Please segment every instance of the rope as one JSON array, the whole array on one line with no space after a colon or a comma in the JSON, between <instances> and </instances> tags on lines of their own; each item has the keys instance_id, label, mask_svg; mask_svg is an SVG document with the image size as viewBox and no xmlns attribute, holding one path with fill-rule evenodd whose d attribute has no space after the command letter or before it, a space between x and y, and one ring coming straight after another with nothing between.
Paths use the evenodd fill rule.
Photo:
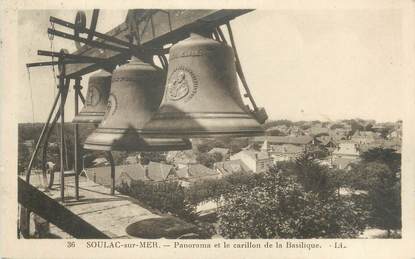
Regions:
<instances>
[{"instance_id":1,"label":"rope","mask_svg":"<svg viewBox=\"0 0 415 259\"><path fill-rule=\"evenodd\" d=\"M31 81L30 72L29 68L27 68L28 78L29 83L30 95L31 102L32 112L32 124L34 124L34 104L32 92L32 88Z\"/></svg>"},{"instance_id":2,"label":"rope","mask_svg":"<svg viewBox=\"0 0 415 259\"><path fill-rule=\"evenodd\" d=\"M52 54L51 58L52 62L52 70L54 81L55 86L53 87L54 93L55 96L56 94L56 88L57 84L56 77L55 65L53 65L54 60L54 56ZM51 52L54 52L54 45L53 38L54 40L53 34L50 34L49 36L50 46ZM52 29L54 29L55 28L54 23L51 22Z\"/></svg>"}]
</instances>

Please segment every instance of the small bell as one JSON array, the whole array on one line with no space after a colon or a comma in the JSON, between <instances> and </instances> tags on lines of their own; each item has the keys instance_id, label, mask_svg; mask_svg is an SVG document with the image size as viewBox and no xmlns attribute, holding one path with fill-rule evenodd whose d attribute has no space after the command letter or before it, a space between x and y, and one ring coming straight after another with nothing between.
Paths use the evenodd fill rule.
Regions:
<instances>
[{"instance_id":1,"label":"small bell","mask_svg":"<svg viewBox=\"0 0 415 259\"><path fill-rule=\"evenodd\" d=\"M107 150L134 151L157 151L178 150L191 149L191 144L189 140L180 138L160 139L155 138L149 139L143 137L141 133L144 126L158 109L163 94L164 82L162 70L140 60L136 58L132 58L127 64L121 66L113 71L111 87L111 92L108 101L108 106L104 118L98 127L86 140L84 144L84 149Z\"/></svg>"},{"instance_id":2,"label":"small bell","mask_svg":"<svg viewBox=\"0 0 415 259\"><path fill-rule=\"evenodd\" d=\"M243 103L238 85L233 49L227 45L193 33L190 37L172 46L169 55L169 65L165 92L159 110L145 126L143 132L153 137L205 137L232 136L236 137L262 135L264 130Z\"/></svg>"},{"instance_id":3,"label":"small bell","mask_svg":"<svg viewBox=\"0 0 415 259\"><path fill-rule=\"evenodd\" d=\"M101 122L104 116L106 110L111 84L111 73L102 70L92 75L91 75L89 79L87 92L85 100L85 104L81 111L74 118L72 122L75 123L90 123L97 124Z\"/></svg>"}]
</instances>

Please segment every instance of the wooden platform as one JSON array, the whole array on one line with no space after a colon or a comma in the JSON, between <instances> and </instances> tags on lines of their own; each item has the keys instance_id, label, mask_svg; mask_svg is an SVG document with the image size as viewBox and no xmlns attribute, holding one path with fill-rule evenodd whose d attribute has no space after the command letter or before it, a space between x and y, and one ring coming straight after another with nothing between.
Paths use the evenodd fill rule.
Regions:
<instances>
[{"instance_id":1,"label":"wooden platform","mask_svg":"<svg viewBox=\"0 0 415 259\"><path fill-rule=\"evenodd\" d=\"M138 221L150 218L161 217L152 212L140 205L140 202L128 196L122 195L117 192L114 196L110 194L110 189L95 183L81 176L79 184L79 201L75 201L74 177L65 177L65 202L61 203L68 209L86 221L111 238L130 238L125 230L127 226ZM60 202L59 174L56 172L53 189L45 193L50 197ZM59 238L70 238L72 237L62 231L55 226L50 226L51 234ZM41 190L43 189L40 187L41 177L37 175L33 175L30 183Z\"/></svg>"}]
</instances>

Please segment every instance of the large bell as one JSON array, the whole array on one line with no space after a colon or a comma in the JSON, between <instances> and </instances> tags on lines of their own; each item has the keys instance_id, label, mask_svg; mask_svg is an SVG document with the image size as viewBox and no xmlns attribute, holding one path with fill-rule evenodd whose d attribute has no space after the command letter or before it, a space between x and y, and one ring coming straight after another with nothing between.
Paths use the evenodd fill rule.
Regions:
<instances>
[{"instance_id":1,"label":"large bell","mask_svg":"<svg viewBox=\"0 0 415 259\"><path fill-rule=\"evenodd\" d=\"M121 66L113 71L111 87L111 92L108 101L108 107L106 111L105 116L98 128L87 138L84 144L84 149L107 150L144 151L157 151L178 150L191 149L191 144L189 140L180 138L162 139L153 138L148 139L141 136L141 131L144 125L158 109L163 95L164 86L163 71L134 57L129 63Z\"/></svg>"},{"instance_id":2,"label":"large bell","mask_svg":"<svg viewBox=\"0 0 415 259\"><path fill-rule=\"evenodd\" d=\"M85 102L83 109L74 118L72 122L75 123L92 123L97 124L101 122L104 116L106 110L108 99L110 93L111 81L111 73L102 70L90 76L88 86Z\"/></svg>"},{"instance_id":3,"label":"large bell","mask_svg":"<svg viewBox=\"0 0 415 259\"><path fill-rule=\"evenodd\" d=\"M155 137L191 137L244 136L263 135L264 131L247 107L243 103L238 85L235 66L235 58L232 48L227 45L192 33L190 37L172 46L169 55L169 65L165 92L159 110L145 127L143 132Z\"/></svg>"}]
</instances>

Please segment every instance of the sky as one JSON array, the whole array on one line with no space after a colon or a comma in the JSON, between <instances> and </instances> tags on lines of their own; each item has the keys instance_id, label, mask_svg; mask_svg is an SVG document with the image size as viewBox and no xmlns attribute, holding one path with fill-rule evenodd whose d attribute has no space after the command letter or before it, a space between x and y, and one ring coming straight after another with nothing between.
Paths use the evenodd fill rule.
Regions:
<instances>
[{"instance_id":1,"label":"sky","mask_svg":"<svg viewBox=\"0 0 415 259\"><path fill-rule=\"evenodd\" d=\"M404 85L402 81L403 59L401 27L401 13L394 9L367 10L363 9L324 10L257 10L241 16L231 22L237 49L247 81L258 106L265 107L270 119L311 120L322 120L326 121L353 118L374 119L378 121L395 121L401 118L404 108ZM30 69L30 79L25 64L30 62L49 61L50 58L37 56L37 49L50 50L51 46L46 31L50 26L49 19L50 15L69 21L74 21L76 10L25 10L19 12L18 22L19 38L19 64L22 69L19 73L19 122L42 122L46 120L56 91L51 67ZM105 32L119 24L125 19L127 10L101 10L96 31ZM53 43L55 52L66 47L70 52L75 50L73 42L55 37ZM73 89L68 98L65 113L67 122L73 119ZM86 94L87 78L84 76L83 85ZM87 13L87 24L89 23L92 11Z\"/></svg>"}]
</instances>

